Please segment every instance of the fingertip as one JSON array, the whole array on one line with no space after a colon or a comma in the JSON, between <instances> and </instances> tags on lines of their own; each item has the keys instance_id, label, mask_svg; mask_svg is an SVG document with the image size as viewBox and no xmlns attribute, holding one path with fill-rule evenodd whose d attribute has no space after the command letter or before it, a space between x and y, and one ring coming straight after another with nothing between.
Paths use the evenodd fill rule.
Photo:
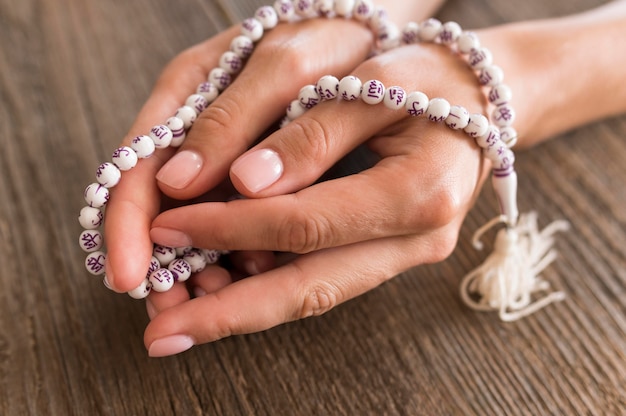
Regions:
<instances>
[{"instance_id":1,"label":"fingertip","mask_svg":"<svg viewBox=\"0 0 626 416\"><path fill-rule=\"evenodd\" d=\"M201 153L194 150L181 150L162 166L155 176L162 191L167 192L185 190L199 175L202 170L204 163L204 159Z\"/></svg>"}]
</instances>

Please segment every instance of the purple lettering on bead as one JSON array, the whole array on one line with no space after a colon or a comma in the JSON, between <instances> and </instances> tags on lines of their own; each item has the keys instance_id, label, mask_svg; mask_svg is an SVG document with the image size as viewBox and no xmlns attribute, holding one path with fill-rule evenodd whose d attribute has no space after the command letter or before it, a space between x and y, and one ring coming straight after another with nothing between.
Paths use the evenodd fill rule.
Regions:
<instances>
[{"instance_id":1,"label":"purple lettering on bead","mask_svg":"<svg viewBox=\"0 0 626 416\"><path fill-rule=\"evenodd\" d=\"M512 120L514 116L512 110L507 106L501 106L496 109L495 118L497 120L501 120L508 121Z\"/></svg>"},{"instance_id":2,"label":"purple lettering on bead","mask_svg":"<svg viewBox=\"0 0 626 416\"><path fill-rule=\"evenodd\" d=\"M257 25L257 21L256 20L252 18L247 18L249 19L245 19L242 23L243 28L251 32L255 29Z\"/></svg>"},{"instance_id":3,"label":"purple lettering on bead","mask_svg":"<svg viewBox=\"0 0 626 416\"><path fill-rule=\"evenodd\" d=\"M488 85L492 80L493 79L489 71L482 71L479 76L479 83L482 85Z\"/></svg>"},{"instance_id":4,"label":"purple lettering on bead","mask_svg":"<svg viewBox=\"0 0 626 416\"><path fill-rule=\"evenodd\" d=\"M399 88L390 88L389 90L390 98L395 101L395 105L399 105L403 102L405 95L405 91Z\"/></svg>"},{"instance_id":5,"label":"purple lettering on bead","mask_svg":"<svg viewBox=\"0 0 626 416\"><path fill-rule=\"evenodd\" d=\"M94 233L86 232L81 235L81 240L82 244L85 248L90 250L100 246L100 239L101 238L99 233Z\"/></svg>"},{"instance_id":6,"label":"purple lettering on bead","mask_svg":"<svg viewBox=\"0 0 626 416\"><path fill-rule=\"evenodd\" d=\"M98 273L102 272L105 266L104 264L105 260L105 256L101 255L97 255L99 256L91 256L87 258L86 262L87 266L92 272L97 274Z\"/></svg>"},{"instance_id":7,"label":"purple lettering on bead","mask_svg":"<svg viewBox=\"0 0 626 416\"><path fill-rule=\"evenodd\" d=\"M415 101L407 111L409 115L414 116L419 116L423 114L424 114L424 108L422 107L417 107L420 105L419 101Z\"/></svg>"},{"instance_id":8,"label":"purple lettering on bead","mask_svg":"<svg viewBox=\"0 0 626 416\"><path fill-rule=\"evenodd\" d=\"M367 96L370 97L375 98L379 98L382 96L383 92L383 87L381 83L374 81L375 82L370 82L368 88L368 92Z\"/></svg>"}]
</instances>

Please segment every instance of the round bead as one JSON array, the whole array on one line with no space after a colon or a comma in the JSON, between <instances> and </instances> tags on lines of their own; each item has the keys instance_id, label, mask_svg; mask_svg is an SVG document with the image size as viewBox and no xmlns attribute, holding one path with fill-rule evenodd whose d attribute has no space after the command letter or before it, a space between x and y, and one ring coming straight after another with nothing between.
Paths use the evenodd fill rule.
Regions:
<instances>
[{"instance_id":1,"label":"round bead","mask_svg":"<svg viewBox=\"0 0 626 416\"><path fill-rule=\"evenodd\" d=\"M508 102L512 99L512 92L511 88L504 84L498 84L491 89L488 94L488 100L491 104L498 105L504 104Z\"/></svg>"},{"instance_id":2,"label":"round bead","mask_svg":"<svg viewBox=\"0 0 626 416\"><path fill-rule=\"evenodd\" d=\"M389 20L379 25L376 35L377 43L380 48L384 51L390 50L396 47L400 44L401 37L401 33L397 26Z\"/></svg>"},{"instance_id":3,"label":"round bead","mask_svg":"<svg viewBox=\"0 0 626 416\"><path fill-rule=\"evenodd\" d=\"M101 249L103 245L103 238L102 233L96 230L84 230L79 237L79 244L82 249L86 252L90 253Z\"/></svg>"},{"instance_id":4,"label":"round bead","mask_svg":"<svg viewBox=\"0 0 626 416\"><path fill-rule=\"evenodd\" d=\"M457 45L459 52L464 54L468 54L472 52L471 51L480 47L480 42L476 32L465 31L460 34L457 40Z\"/></svg>"},{"instance_id":5,"label":"round bead","mask_svg":"<svg viewBox=\"0 0 626 416\"><path fill-rule=\"evenodd\" d=\"M235 53L231 51L225 51L221 56L219 62L219 67L226 71L227 73L232 74L236 74L241 70L243 66L243 62L241 58Z\"/></svg>"},{"instance_id":6,"label":"round bead","mask_svg":"<svg viewBox=\"0 0 626 416\"><path fill-rule=\"evenodd\" d=\"M415 44L420 41L419 34L419 25L415 22L409 22L405 27L402 32L402 42L405 44Z\"/></svg>"},{"instance_id":7,"label":"round bead","mask_svg":"<svg viewBox=\"0 0 626 416\"><path fill-rule=\"evenodd\" d=\"M166 148L170 145L173 138L173 134L171 130L165 125L157 125L152 127L150 131L149 136L153 141L156 149L162 148ZM204 100L201 96L197 96Z\"/></svg>"},{"instance_id":8,"label":"round bead","mask_svg":"<svg viewBox=\"0 0 626 416\"><path fill-rule=\"evenodd\" d=\"M191 107L187 106L183 106L178 108L174 115L176 117L182 120L183 122L184 129L188 129L195 121L197 117L197 112Z\"/></svg>"},{"instance_id":9,"label":"round bead","mask_svg":"<svg viewBox=\"0 0 626 416\"><path fill-rule=\"evenodd\" d=\"M176 252L174 248L164 246L160 245L155 245L153 251L152 255L158 260L160 265L164 267L168 266L176 257Z\"/></svg>"},{"instance_id":10,"label":"round bead","mask_svg":"<svg viewBox=\"0 0 626 416\"><path fill-rule=\"evenodd\" d=\"M508 104L503 104L498 106L493 110L492 115L492 119L497 126L502 127L507 127L513 124L516 116L515 110Z\"/></svg>"},{"instance_id":11,"label":"round bead","mask_svg":"<svg viewBox=\"0 0 626 416\"><path fill-rule=\"evenodd\" d=\"M409 94L406 102L405 106L407 113L411 116L419 116L425 113L428 107L429 103L429 98L422 92L416 91Z\"/></svg>"},{"instance_id":12,"label":"round bead","mask_svg":"<svg viewBox=\"0 0 626 416\"><path fill-rule=\"evenodd\" d=\"M470 115L469 123L464 129L465 133L466 133L471 137L477 137L482 136L486 132L489 125L489 121L486 117L481 114L476 113Z\"/></svg>"},{"instance_id":13,"label":"round bead","mask_svg":"<svg viewBox=\"0 0 626 416\"><path fill-rule=\"evenodd\" d=\"M198 249L193 249L184 254L183 259L188 262L191 268L191 273L196 273L202 271L206 266L206 260L204 256Z\"/></svg>"},{"instance_id":14,"label":"round bead","mask_svg":"<svg viewBox=\"0 0 626 416\"><path fill-rule=\"evenodd\" d=\"M455 105L450 107L450 111L448 116L445 120L446 125L451 128L457 130L464 129L468 125L470 116L468 110L461 106Z\"/></svg>"},{"instance_id":15,"label":"round bead","mask_svg":"<svg viewBox=\"0 0 626 416\"><path fill-rule=\"evenodd\" d=\"M197 115L198 115L207 108L209 104L207 100L205 99L203 95L199 94L192 94L185 100L185 105L190 107L194 109Z\"/></svg>"},{"instance_id":16,"label":"round bead","mask_svg":"<svg viewBox=\"0 0 626 416\"><path fill-rule=\"evenodd\" d=\"M198 85L197 90L196 88L196 93L202 95L209 104L215 100L219 94L219 91L215 85L207 81Z\"/></svg>"},{"instance_id":17,"label":"round bead","mask_svg":"<svg viewBox=\"0 0 626 416\"><path fill-rule=\"evenodd\" d=\"M361 94L361 98L364 102L368 104L373 105L377 104L383 101L385 94L385 88L382 82L378 80L367 80L363 85Z\"/></svg>"},{"instance_id":18,"label":"round bead","mask_svg":"<svg viewBox=\"0 0 626 416\"><path fill-rule=\"evenodd\" d=\"M295 12L293 4L291 0L277 0L273 6L277 14L279 20L283 22L287 22L291 20L294 16Z\"/></svg>"},{"instance_id":19,"label":"round bead","mask_svg":"<svg viewBox=\"0 0 626 416\"><path fill-rule=\"evenodd\" d=\"M327 75L320 78L316 84L316 87L318 94L322 100L331 100L336 98L338 93L338 86L339 82L337 78L331 75Z\"/></svg>"},{"instance_id":20,"label":"round bead","mask_svg":"<svg viewBox=\"0 0 626 416\"><path fill-rule=\"evenodd\" d=\"M475 138L475 140L479 147L486 149L493 146L499 142L501 143L500 136L500 132L498 128L494 125L490 125L487 130L484 134L480 136Z\"/></svg>"},{"instance_id":21,"label":"round bead","mask_svg":"<svg viewBox=\"0 0 626 416\"><path fill-rule=\"evenodd\" d=\"M97 228L101 226L103 221L103 214L100 209L88 206L84 206L80 211L78 220L82 228L86 230L92 230Z\"/></svg>"},{"instance_id":22,"label":"round bead","mask_svg":"<svg viewBox=\"0 0 626 416\"><path fill-rule=\"evenodd\" d=\"M175 248L176 253L177 257L181 257L193 249L193 247L192 246L188 246L186 247L179 247Z\"/></svg>"},{"instance_id":23,"label":"round bead","mask_svg":"<svg viewBox=\"0 0 626 416\"><path fill-rule=\"evenodd\" d=\"M355 6L355 0L335 0L334 10L335 12L338 16L345 17L350 16Z\"/></svg>"},{"instance_id":24,"label":"round bead","mask_svg":"<svg viewBox=\"0 0 626 416\"><path fill-rule=\"evenodd\" d=\"M487 48L483 47L478 47L480 48L473 49L470 53L468 58L468 62L472 69L477 70L484 68L492 64L493 59L492 54Z\"/></svg>"},{"instance_id":25,"label":"round bead","mask_svg":"<svg viewBox=\"0 0 626 416\"><path fill-rule=\"evenodd\" d=\"M517 142L518 138L518 134L517 132L513 127L507 126L500 129L501 140L510 148L513 147Z\"/></svg>"},{"instance_id":26,"label":"round bead","mask_svg":"<svg viewBox=\"0 0 626 416\"><path fill-rule=\"evenodd\" d=\"M221 256L221 252L219 250L209 249L202 249L202 252L206 260L207 264L214 264L218 261Z\"/></svg>"},{"instance_id":27,"label":"round bead","mask_svg":"<svg viewBox=\"0 0 626 416\"><path fill-rule=\"evenodd\" d=\"M106 256L104 252L100 251L95 251L88 254L85 260L85 266L88 272L94 275L102 275L105 271L105 264Z\"/></svg>"},{"instance_id":28,"label":"round bead","mask_svg":"<svg viewBox=\"0 0 626 416\"><path fill-rule=\"evenodd\" d=\"M310 18L315 16L314 4L313 0L294 0L294 9L296 14L301 17L306 18Z\"/></svg>"},{"instance_id":29,"label":"round bead","mask_svg":"<svg viewBox=\"0 0 626 416\"><path fill-rule=\"evenodd\" d=\"M247 18L242 22L241 27L241 34L248 37L254 42L255 42L261 39L264 33L263 25L260 21L254 18Z\"/></svg>"},{"instance_id":30,"label":"round bead","mask_svg":"<svg viewBox=\"0 0 626 416\"><path fill-rule=\"evenodd\" d=\"M138 161L138 157L136 153L132 148L127 146L117 148L112 155L112 160L115 165L122 171L127 171L131 169L136 165Z\"/></svg>"},{"instance_id":31,"label":"round bead","mask_svg":"<svg viewBox=\"0 0 626 416\"><path fill-rule=\"evenodd\" d=\"M104 206L108 202L109 196L109 192L107 188L98 183L92 183L85 188L84 194L84 198L87 203L89 207L99 208Z\"/></svg>"},{"instance_id":32,"label":"round bead","mask_svg":"<svg viewBox=\"0 0 626 416\"><path fill-rule=\"evenodd\" d=\"M481 70L478 76L479 84L486 86L494 86L499 84L504 80L503 70L499 66L493 65L488 65Z\"/></svg>"},{"instance_id":33,"label":"round bead","mask_svg":"<svg viewBox=\"0 0 626 416\"><path fill-rule=\"evenodd\" d=\"M389 20L389 16L385 8L381 6L375 6L372 14L368 22L371 29L375 32L377 31L380 25Z\"/></svg>"},{"instance_id":34,"label":"round bead","mask_svg":"<svg viewBox=\"0 0 626 416\"><path fill-rule=\"evenodd\" d=\"M170 147L179 147L183 142L186 136L186 133L183 120L177 117L171 117L166 120L165 125L171 130L172 134L172 139L170 143Z\"/></svg>"},{"instance_id":35,"label":"round bead","mask_svg":"<svg viewBox=\"0 0 626 416\"><path fill-rule=\"evenodd\" d=\"M121 178L121 171L113 163L105 162L98 167L96 171L96 179L101 185L106 187L111 188L117 185Z\"/></svg>"},{"instance_id":36,"label":"round bead","mask_svg":"<svg viewBox=\"0 0 626 416\"><path fill-rule=\"evenodd\" d=\"M229 86L232 80L231 75L226 71L220 67L216 67L209 72L208 81L215 85L220 92Z\"/></svg>"},{"instance_id":37,"label":"round bead","mask_svg":"<svg viewBox=\"0 0 626 416\"><path fill-rule=\"evenodd\" d=\"M407 95L405 91L401 87L397 86L393 86L386 89L383 101L384 105L388 108L392 110L398 110L404 107L406 103L407 99Z\"/></svg>"},{"instance_id":38,"label":"round bead","mask_svg":"<svg viewBox=\"0 0 626 416\"><path fill-rule=\"evenodd\" d=\"M133 298L138 300L143 299L147 297L151 291L151 284L148 279L144 279L140 285L136 288L128 292L127 292L129 296Z\"/></svg>"},{"instance_id":39,"label":"round bead","mask_svg":"<svg viewBox=\"0 0 626 416\"><path fill-rule=\"evenodd\" d=\"M301 105L299 100L297 99L291 102L287 108L286 113L288 119L290 120L294 120L302 115L306 112L306 108Z\"/></svg>"},{"instance_id":40,"label":"round bead","mask_svg":"<svg viewBox=\"0 0 626 416\"><path fill-rule=\"evenodd\" d=\"M266 31L273 28L277 25L278 21L278 16L274 8L270 6L262 6L256 10L255 15L254 13L254 18L261 22L262 26Z\"/></svg>"},{"instance_id":41,"label":"round bead","mask_svg":"<svg viewBox=\"0 0 626 416\"><path fill-rule=\"evenodd\" d=\"M353 18L360 22L366 22L373 14L375 9L372 0L356 0L353 11Z\"/></svg>"},{"instance_id":42,"label":"round bead","mask_svg":"<svg viewBox=\"0 0 626 416\"><path fill-rule=\"evenodd\" d=\"M168 266L168 270L172 273L175 281L179 282L183 282L189 279L191 275L191 267L187 261L181 258L177 258L171 262Z\"/></svg>"},{"instance_id":43,"label":"round bead","mask_svg":"<svg viewBox=\"0 0 626 416\"><path fill-rule=\"evenodd\" d=\"M150 274L149 281L151 283L152 289L157 292L163 292L167 291L173 287L174 283L174 278L172 273L168 269L164 268L160 268Z\"/></svg>"},{"instance_id":44,"label":"round bead","mask_svg":"<svg viewBox=\"0 0 626 416\"><path fill-rule=\"evenodd\" d=\"M300 89L298 96L298 100L303 108L309 109L315 106L320 102L320 98L315 85L308 85Z\"/></svg>"},{"instance_id":45,"label":"round bead","mask_svg":"<svg viewBox=\"0 0 626 416\"><path fill-rule=\"evenodd\" d=\"M435 122L441 122L445 120L449 115L451 106L448 101L442 98L434 98L430 100L428 107L426 111L426 115L429 120Z\"/></svg>"},{"instance_id":46,"label":"round bead","mask_svg":"<svg viewBox=\"0 0 626 416\"><path fill-rule=\"evenodd\" d=\"M314 9L316 13L320 16L329 17L333 15L334 9L334 0L314 0Z\"/></svg>"},{"instance_id":47,"label":"round bead","mask_svg":"<svg viewBox=\"0 0 626 416\"><path fill-rule=\"evenodd\" d=\"M461 26L457 22L450 21L443 24L439 33L439 38L442 43L446 45L450 45L457 41L462 32Z\"/></svg>"},{"instance_id":48,"label":"round bead","mask_svg":"<svg viewBox=\"0 0 626 416\"><path fill-rule=\"evenodd\" d=\"M151 156L155 151L155 145L153 140L148 136L144 135L140 135L132 139L131 143L131 147L136 153L138 158L147 158Z\"/></svg>"},{"instance_id":49,"label":"round bead","mask_svg":"<svg viewBox=\"0 0 626 416\"><path fill-rule=\"evenodd\" d=\"M435 40L439 34L442 27L442 23L437 19L433 18L429 18L420 24L419 29L419 36L422 41L427 42L431 42Z\"/></svg>"},{"instance_id":50,"label":"round bead","mask_svg":"<svg viewBox=\"0 0 626 416\"><path fill-rule=\"evenodd\" d=\"M511 168L514 164L515 160L515 156L512 150L507 148L499 152L490 153L491 158L490 159L493 164L493 168L502 170Z\"/></svg>"},{"instance_id":51,"label":"round bead","mask_svg":"<svg viewBox=\"0 0 626 416\"><path fill-rule=\"evenodd\" d=\"M350 75L345 77L340 80L338 87L338 92L340 97L344 100L349 101L353 101L359 98L361 94L362 86L362 82L358 77Z\"/></svg>"},{"instance_id":52,"label":"round bead","mask_svg":"<svg viewBox=\"0 0 626 416\"><path fill-rule=\"evenodd\" d=\"M483 156L493 162L498 161L500 157L499 155L506 151L508 146L500 140L499 140L495 142L490 146L483 149Z\"/></svg>"},{"instance_id":53,"label":"round bead","mask_svg":"<svg viewBox=\"0 0 626 416\"><path fill-rule=\"evenodd\" d=\"M284 128L290 124L291 122L291 121L288 117L284 117L280 122L279 127L280 129Z\"/></svg>"},{"instance_id":54,"label":"round bead","mask_svg":"<svg viewBox=\"0 0 626 416\"><path fill-rule=\"evenodd\" d=\"M254 49L254 44L252 40L248 37L243 35L239 35L232 40L230 46L230 50L242 59L247 59L252 53Z\"/></svg>"}]
</instances>

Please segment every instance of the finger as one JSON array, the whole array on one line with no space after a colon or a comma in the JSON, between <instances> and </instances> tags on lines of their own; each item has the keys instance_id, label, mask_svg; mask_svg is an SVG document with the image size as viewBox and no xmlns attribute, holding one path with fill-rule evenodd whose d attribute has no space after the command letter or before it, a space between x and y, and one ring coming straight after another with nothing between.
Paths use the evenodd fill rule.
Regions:
<instances>
[{"instance_id":1,"label":"finger","mask_svg":"<svg viewBox=\"0 0 626 416\"><path fill-rule=\"evenodd\" d=\"M371 33L361 25L353 21L334 19L327 22L316 19L290 25L282 25L266 35L237 79L198 117L179 153L160 170L157 176L161 188L166 194L179 199L189 199L205 192L226 175L233 160L247 149L281 114L303 85L316 81L322 75L330 70L341 74L350 70L365 58L371 46ZM338 37L352 41L338 43L333 41Z\"/></svg>"},{"instance_id":2,"label":"finger","mask_svg":"<svg viewBox=\"0 0 626 416\"><path fill-rule=\"evenodd\" d=\"M166 292L157 292L153 290L146 299L146 309L149 317L152 319L162 311L171 307L182 303L190 299L189 293L185 284L183 282L179 283L176 283L171 289Z\"/></svg>"},{"instance_id":3,"label":"finger","mask_svg":"<svg viewBox=\"0 0 626 416\"><path fill-rule=\"evenodd\" d=\"M250 276L262 273L270 270L276 266L275 255L269 251L260 251L257 250L253 251L235 251L230 254L230 259L234 267L240 272L247 276Z\"/></svg>"},{"instance_id":4,"label":"finger","mask_svg":"<svg viewBox=\"0 0 626 416\"><path fill-rule=\"evenodd\" d=\"M163 164L173 153L172 149L158 150L152 157L141 161L134 169L124 173L122 181L111 191L111 197L106 210L105 234L108 249L106 273L108 282L114 290L125 292L136 288L145 277L152 251L152 243L149 237L149 225L159 210L160 195L154 176ZM216 59L234 35L233 28L181 54L169 64L160 77L151 95L142 109L122 144L127 146L133 137L147 133L153 125L162 123L175 112L183 99L201 82L205 80L208 63Z\"/></svg>"}]
</instances>

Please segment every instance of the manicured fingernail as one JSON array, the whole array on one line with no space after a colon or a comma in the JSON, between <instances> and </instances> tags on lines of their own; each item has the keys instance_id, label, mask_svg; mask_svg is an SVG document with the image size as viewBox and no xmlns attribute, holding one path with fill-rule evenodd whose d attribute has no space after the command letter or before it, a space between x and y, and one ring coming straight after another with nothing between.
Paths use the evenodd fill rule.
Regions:
<instances>
[{"instance_id":1,"label":"manicured fingernail","mask_svg":"<svg viewBox=\"0 0 626 416\"><path fill-rule=\"evenodd\" d=\"M186 234L178 230L160 227L155 227L150 230L150 237L154 243L169 247L186 247L192 245L192 241L190 237Z\"/></svg>"},{"instance_id":2,"label":"manicured fingernail","mask_svg":"<svg viewBox=\"0 0 626 416\"><path fill-rule=\"evenodd\" d=\"M278 153L269 149L260 149L247 154L240 158L232 165L231 170L232 174L237 177L250 192L258 192L268 187L274 183L282 176L283 170L283 164Z\"/></svg>"},{"instance_id":3,"label":"manicured fingernail","mask_svg":"<svg viewBox=\"0 0 626 416\"><path fill-rule=\"evenodd\" d=\"M203 163L201 156L197 153L189 150L184 150L173 156L159 171L156 176L158 181L174 189L182 189L185 187L195 179L201 170Z\"/></svg>"},{"instance_id":4,"label":"manicured fingernail","mask_svg":"<svg viewBox=\"0 0 626 416\"><path fill-rule=\"evenodd\" d=\"M191 337L184 335L174 335L171 336L155 340L150 345L148 349L148 355L151 357L161 357L178 354L189 349L195 344Z\"/></svg>"},{"instance_id":5,"label":"manicured fingernail","mask_svg":"<svg viewBox=\"0 0 626 416\"><path fill-rule=\"evenodd\" d=\"M198 286L197 286L193 288L194 297L195 296L196 298L200 297L205 296L207 293L204 289Z\"/></svg>"},{"instance_id":6,"label":"manicured fingernail","mask_svg":"<svg viewBox=\"0 0 626 416\"><path fill-rule=\"evenodd\" d=\"M146 299L146 310L150 320L154 319L158 313L155 307L152 302L148 299Z\"/></svg>"}]
</instances>

